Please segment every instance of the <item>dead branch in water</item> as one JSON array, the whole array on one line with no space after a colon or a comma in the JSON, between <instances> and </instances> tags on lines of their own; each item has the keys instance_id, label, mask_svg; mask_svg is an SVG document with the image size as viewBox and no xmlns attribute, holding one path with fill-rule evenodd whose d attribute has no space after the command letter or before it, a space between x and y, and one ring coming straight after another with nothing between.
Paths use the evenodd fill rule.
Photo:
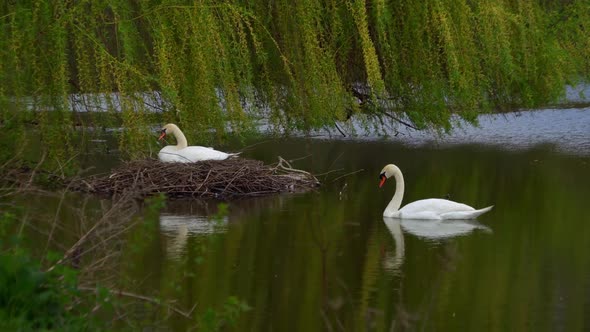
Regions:
<instances>
[{"instance_id":1,"label":"dead branch in water","mask_svg":"<svg viewBox=\"0 0 590 332\"><path fill-rule=\"evenodd\" d=\"M69 260L78 261L84 256L90 253L94 254L101 249L109 255L112 250L108 247L114 247L114 244L109 241L120 237L130 227L134 224L130 222L131 217L139 210L136 202L132 197L126 196L114 202L110 208L104 212L101 218L92 225L89 229L85 229L79 236L77 242L72 245L57 262L46 270L51 271L58 265L63 264ZM49 237L49 241L53 240Z\"/></svg>"}]
</instances>

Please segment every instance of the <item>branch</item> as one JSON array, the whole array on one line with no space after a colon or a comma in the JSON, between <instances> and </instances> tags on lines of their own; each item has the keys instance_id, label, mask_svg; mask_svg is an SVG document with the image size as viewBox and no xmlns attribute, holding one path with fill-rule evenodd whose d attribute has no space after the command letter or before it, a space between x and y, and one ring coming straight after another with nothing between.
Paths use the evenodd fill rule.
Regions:
<instances>
[{"instance_id":1,"label":"branch","mask_svg":"<svg viewBox=\"0 0 590 332\"><path fill-rule=\"evenodd\" d=\"M398 122L399 123L415 130L420 130L416 126L410 123L400 119L387 112L383 107L376 105L371 98L369 94L364 93L352 88L351 92L356 98L360 100L360 107L366 107L366 105L369 105L380 114L388 117Z\"/></svg>"},{"instance_id":2,"label":"branch","mask_svg":"<svg viewBox=\"0 0 590 332\"><path fill-rule=\"evenodd\" d=\"M418 131L420 129L415 126L398 118L383 110L379 110L381 113L382 114L408 127Z\"/></svg>"},{"instance_id":3,"label":"branch","mask_svg":"<svg viewBox=\"0 0 590 332\"><path fill-rule=\"evenodd\" d=\"M343 137L347 137L346 135L338 125L337 121L336 123L335 121L334 124L337 130L341 133Z\"/></svg>"},{"instance_id":4,"label":"branch","mask_svg":"<svg viewBox=\"0 0 590 332\"><path fill-rule=\"evenodd\" d=\"M194 310L196 306L194 306L188 313L182 310L167 303L164 303L155 298L133 293L120 290L113 290L109 289L110 292L115 295L128 297L145 301L154 304L165 307L190 320L192 320L191 314ZM96 292L96 289L91 287L79 286L78 289L85 291Z\"/></svg>"},{"instance_id":5,"label":"branch","mask_svg":"<svg viewBox=\"0 0 590 332\"><path fill-rule=\"evenodd\" d=\"M47 273L51 271L57 266L61 264L74 254L100 226L109 221L113 214L118 213L118 211L124 204L128 204L133 201L127 197L123 197L113 205L112 208L107 211L98 222L95 223L85 234L80 237L78 241L67 250L62 258L57 261L54 265L47 269Z\"/></svg>"},{"instance_id":6,"label":"branch","mask_svg":"<svg viewBox=\"0 0 590 332\"><path fill-rule=\"evenodd\" d=\"M364 169L361 169L351 172L348 173L340 176L336 178L333 180L331 181L334 182L341 178L351 175L364 171Z\"/></svg>"},{"instance_id":7,"label":"branch","mask_svg":"<svg viewBox=\"0 0 590 332\"><path fill-rule=\"evenodd\" d=\"M315 176L314 176L310 173L306 171L301 170L292 168L292 167L289 162L280 156L278 156L279 160L279 163L275 169L280 167L282 169L287 171L301 173L310 176L316 181L319 183L319 182ZM286 168L283 164L284 162L287 166Z\"/></svg>"}]
</instances>

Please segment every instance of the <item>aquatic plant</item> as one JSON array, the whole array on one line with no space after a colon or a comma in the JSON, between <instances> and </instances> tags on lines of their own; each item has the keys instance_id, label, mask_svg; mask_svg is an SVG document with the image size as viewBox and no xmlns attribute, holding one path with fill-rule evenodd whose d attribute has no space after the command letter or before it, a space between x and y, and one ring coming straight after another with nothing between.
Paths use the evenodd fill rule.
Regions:
<instances>
[{"instance_id":1,"label":"aquatic plant","mask_svg":"<svg viewBox=\"0 0 590 332\"><path fill-rule=\"evenodd\" d=\"M517 107L533 107L555 101L563 94L564 85L588 78L590 73L589 4L583 0L560 2L529 1L401 0L391 2L358 0L342 2L332 0L291 2L286 0L264 1L195 2L176 0L144 1L97 1L57 2L38 0L4 2L0 7L0 119L2 127L22 131L25 124L35 124L41 141L48 149L48 160L64 160L77 149L73 143L73 126L121 126L125 128L119 136L120 148L134 156L147 149L150 139L149 124L160 121L172 121L192 130L186 134L190 140L206 137L212 129L215 137L221 138L229 131L238 135L251 130L261 121L280 131L305 130L336 126L352 117L367 121L402 123L418 128L451 129L454 114L473 122L480 112Z\"/></svg>"}]
</instances>

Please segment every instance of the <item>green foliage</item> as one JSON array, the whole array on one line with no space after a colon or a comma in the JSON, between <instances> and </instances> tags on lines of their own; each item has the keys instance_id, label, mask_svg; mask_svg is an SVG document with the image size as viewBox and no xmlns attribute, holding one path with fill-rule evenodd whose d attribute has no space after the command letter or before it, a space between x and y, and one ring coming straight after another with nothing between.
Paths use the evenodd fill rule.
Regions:
<instances>
[{"instance_id":1,"label":"green foliage","mask_svg":"<svg viewBox=\"0 0 590 332\"><path fill-rule=\"evenodd\" d=\"M5 212L0 218L0 245L3 249L0 253L0 329L16 331L59 330L78 331L90 329L98 330L99 326L97 321L83 317L73 307L80 294L77 288L77 271L65 266L58 266L50 272L42 270L39 261L35 260L27 250L22 246L19 238L10 235L10 230L16 221L16 215ZM46 258L54 261L61 256L49 253Z\"/></svg>"},{"instance_id":2,"label":"green foliage","mask_svg":"<svg viewBox=\"0 0 590 332\"><path fill-rule=\"evenodd\" d=\"M234 327L237 320L242 313L251 309L246 303L233 296L230 296L221 310L214 310L211 308L207 309L204 313L200 315L198 321L199 331L219 331L224 327L228 325Z\"/></svg>"},{"instance_id":3,"label":"green foliage","mask_svg":"<svg viewBox=\"0 0 590 332\"><path fill-rule=\"evenodd\" d=\"M119 140L120 148L133 158L147 154L154 139L148 127L155 121L179 123L191 142L214 137L221 140L229 131L238 135L251 132L259 119L278 130L306 130L330 126L355 114L380 118L386 113L405 116L420 128L451 128L453 113L473 122L480 112L515 107L533 107L553 102L563 94L564 84L588 79L590 72L589 4L584 0L548 3L541 1L467 1L463 0L397 1L272 1L193 2L179 0L135 1L55 2L40 0L31 2L11 1L0 5L0 117L2 126L11 126L20 132L26 120L22 110L34 110L32 122L39 127L41 143L48 147L48 162L68 160L77 148L72 144L72 126L76 123L84 127L96 124L123 127ZM71 110L75 104L78 108L101 109L108 117L95 112L74 119ZM152 115L154 109L163 111L156 121Z\"/></svg>"},{"instance_id":4,"label":"green foliage","mask_svg":"<svg viewBox=\"0 0 590 332\"><path fill-rule=\"evenodd\" d=\"M1 321L8 321L12 324L11 319L35 328L53 328L66 318L65 307L70 304L68 300L70 296L69 291L70 284L63 285L57 281L56 275L50 275L41 271L37 263L31 260L29 256L22 254L9 255L0 254L0 282L2 286L0 290Z\"/></svg>"},{"instance_id":5,"label":"green foliage","mask_svg":"<svg viewBox=\"0 0 590 332\"><path fill-rule=\"evenodd\" d=\"M22 143L26 140L22 123L13 117L2 118L3 127L2 125L2 134L0 134L0 163L4 164L16 157L22 156L24 148L27 145Z\"/></svg>"}]
</instances>

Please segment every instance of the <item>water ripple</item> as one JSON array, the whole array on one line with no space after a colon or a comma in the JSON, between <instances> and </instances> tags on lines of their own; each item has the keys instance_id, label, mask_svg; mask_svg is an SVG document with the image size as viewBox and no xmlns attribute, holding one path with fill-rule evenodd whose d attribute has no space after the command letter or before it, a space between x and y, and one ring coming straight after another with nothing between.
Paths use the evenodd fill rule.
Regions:
<instances>
[{"instance_id":1,"label":"water ripple","mask_svg":"<svg viewBox=\"0 0 590 332\"><path fill-rule=\"evenodd\" d=\"M394 128L400 133L389 139L413 146L434 145L442 146L464 144L477 144L497 146L507 149L525 149L544 144L550 145L559 151L579 155L590 155L590 107L585 108L559 109L546 109L530 111L523 111L500 114L489 114L481 115L478 119L480 125L474 126L462 123L449 134L441 134L431 131L417 131L403 127ZM367 134L364 139L378 139L373 135ZM362 130L356 132L363 136Z\"/></svg>"}]
</instances>

